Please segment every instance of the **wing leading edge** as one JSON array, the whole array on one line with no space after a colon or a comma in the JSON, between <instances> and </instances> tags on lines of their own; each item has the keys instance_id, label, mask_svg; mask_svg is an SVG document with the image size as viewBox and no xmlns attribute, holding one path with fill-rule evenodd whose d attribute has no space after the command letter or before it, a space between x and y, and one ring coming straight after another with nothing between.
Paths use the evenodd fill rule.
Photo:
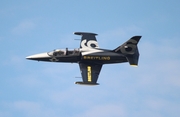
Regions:
<instances>
[{"instance_id":1,"label":"wing leading edge","mask_svg":"<svg viewBox=\"0 0 180 117\"><path fill-rule=\"evenodd\" d=\"M102 64L91 64L83 63L79 63L80 68L83 82L77 82L74 84L89 85L100 85L97 83L98 77L99 76L102 66Z\"/></svg>"}]
</instances>

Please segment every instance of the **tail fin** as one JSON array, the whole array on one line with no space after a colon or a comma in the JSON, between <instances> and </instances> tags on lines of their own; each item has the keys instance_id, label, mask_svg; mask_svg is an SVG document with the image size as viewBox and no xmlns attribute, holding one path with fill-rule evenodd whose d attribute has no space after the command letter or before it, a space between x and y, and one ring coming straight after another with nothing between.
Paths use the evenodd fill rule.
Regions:
<instances>
[{"instance_id":1,"label":"tail fin","mask_svg":"<svg viewBox=\"0 0 180 117\"><path fill-rule=\"evenodd\" d=\"M117 48L112 51L119 53L120 53L125 55L127 60L128 60L129 64L133 66L137 66L138 65L139 53L137 45L141 37L142 36L135 36L133 37L123 44Z\"/></svg>"}]
</instances>

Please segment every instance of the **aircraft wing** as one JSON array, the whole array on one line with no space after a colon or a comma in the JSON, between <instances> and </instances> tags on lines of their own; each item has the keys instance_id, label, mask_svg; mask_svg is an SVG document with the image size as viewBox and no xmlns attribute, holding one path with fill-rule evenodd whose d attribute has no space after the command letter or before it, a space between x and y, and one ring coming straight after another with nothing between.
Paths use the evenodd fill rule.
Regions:
<instances>
[{"instance_id":1,"label":"aircraft wing","mask_svg":"<svg viewBox=\"0 0 180 117\"><path fill-rule=\"evenodd\" d=\"M80 68L83 82L76 82L75 84L90 85L98 85L97 80L98 80L98 76L99 76L102 66L102 64L93 64L83 63L79 63Z\"/></svg>"},{"instance_id":2,"label":"aircraft wing","mask_svg":"<svg viewBox=\"0 0 180 117\"><path fill-rule=\"evenodd\" d=\"M99 48L96 38L96 35L98 34L86 32L75 32L74 34L83 36L81 38L80 48L84 49L93 48Z\"/></svg>"}]
</instances>

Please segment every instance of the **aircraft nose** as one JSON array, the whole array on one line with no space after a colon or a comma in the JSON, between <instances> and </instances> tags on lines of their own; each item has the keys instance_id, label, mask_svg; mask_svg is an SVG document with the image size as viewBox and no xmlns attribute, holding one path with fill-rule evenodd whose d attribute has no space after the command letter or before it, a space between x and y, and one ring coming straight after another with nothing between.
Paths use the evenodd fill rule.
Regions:
<instances>
[{"instance_id":1,"label":"aircraft nose","mask_svg":"<svg viewBox=\"0 0 180 117\"><path fill-rule=\"evenodd\" d=\"M47 58L51 57L46 53L39 53L41 54L30 55L32 56L27 56L26 59L34 60L38 60Z\"/></svg>"}]
</instances>

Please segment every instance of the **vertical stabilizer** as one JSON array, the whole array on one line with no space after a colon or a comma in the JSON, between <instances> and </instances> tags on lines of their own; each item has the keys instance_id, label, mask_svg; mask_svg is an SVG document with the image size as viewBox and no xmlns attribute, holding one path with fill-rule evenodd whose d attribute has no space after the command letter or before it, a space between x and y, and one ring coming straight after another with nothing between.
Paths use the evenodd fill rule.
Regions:
<instances>
[{"instance_id":1,"label":"vertical stabilizer","mask_svg":"<svg viewBox=\"0 0 180 117\"><path fill-rule=\"evenodd\" d=\"M115 52L120 53L125 55L127 60L128 60L129 64L133 66L137 66L138 64L139 57L139 53L137 45L141 37L142 36L135 36L133 37L120 46L114 50Z\"/></svg>"}]
</instances>

